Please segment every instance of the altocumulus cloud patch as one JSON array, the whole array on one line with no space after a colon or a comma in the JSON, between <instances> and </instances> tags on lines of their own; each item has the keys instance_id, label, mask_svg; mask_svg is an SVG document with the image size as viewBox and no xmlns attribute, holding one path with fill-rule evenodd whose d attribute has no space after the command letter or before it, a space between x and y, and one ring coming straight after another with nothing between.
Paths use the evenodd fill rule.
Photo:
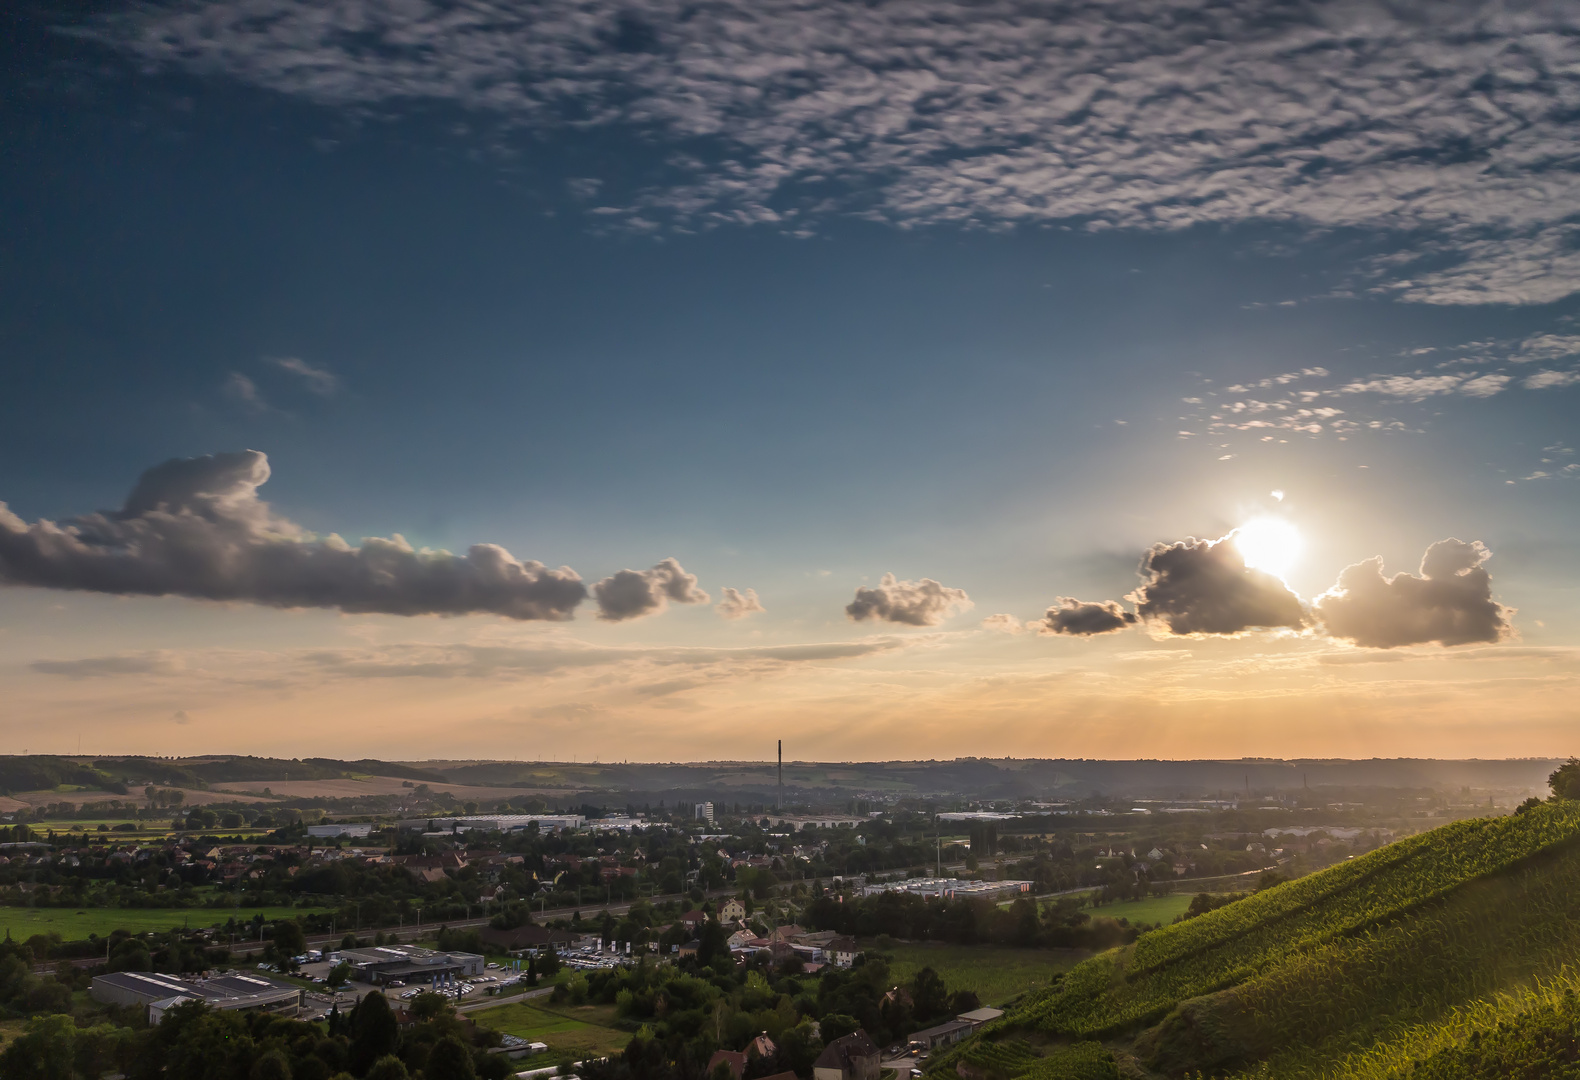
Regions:
<instances>
[{"instance_id":1,"label":"altocumulus cloud patch","mask_svg":"<svg viewBox=\"0 0 1580 1080\"><path fill-rule=\"evenodd\" d=\"M1075 0L1057 5L949 0L838 6L812 0L547 0L537 3L354 0L330 6L305 0L189 1L120 11L88 32L145 62L220 75L328 106L387 112L435 101L498 117L508 126L618 125L687 144L662 174L624 199L592 177L582 181L608 211L648 229L664 218L687 224L765 223L799 232L828 212L853 212L899 224L1072 221L1149 230L1257 220L1396 232L1403 255L1373 265L1380 288L1409 300L1439 303L1546 303L1580 289L1580 228L1569 217L1580 196L1571 117L1580 92L1580 43L1573 6L1548 0L1512 5L1317 2L1279 7L1245 0Z\"/></svg>"}]
</instances>

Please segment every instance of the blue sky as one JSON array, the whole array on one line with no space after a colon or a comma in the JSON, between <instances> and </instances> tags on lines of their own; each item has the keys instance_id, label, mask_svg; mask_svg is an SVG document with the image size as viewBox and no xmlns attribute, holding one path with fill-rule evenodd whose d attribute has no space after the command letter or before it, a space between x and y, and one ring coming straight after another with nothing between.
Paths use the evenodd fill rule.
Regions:
<instances>
[{"instance_id":1,"label":"blue sky","mask_svg":"<svg viewBox=\"0 0 1580 1080\"><path fill-rule=\"evenodd\" d=\"M500 615L502 601L370 599L170 570L156 589L0 561L0 682L10 684L17 736L38 741L79 729L109 751L165 739L215 749L289 750L327 716L385 723L389 754L593 755L616 733L633 757L744 756L778 726L804 732L802 756L1076 754L1310 753L1566 753L1564 691L1575 680L1580 336L1574 125L1580 29L1561 5L1490 13L1453 4L1418 20L1363 6L701 5L314 5L260 1L9 14L0 226L0 495L24 530L120 507L144 471L171 459L262 451L274 523L244 546L392 537L462 555L479 542L574 572L593 591L571 620ZM1281 573L1304 621L1187 636L1128 598L1150 545L1216 539L1258 518L1292 522L1303 550ZM1456 639L1443 621L1479 616L1388 591L1356 632L1315 603L1346 567L1380 555L1390 579L1446 538L1485 543L1490 586L1463 603L1514 608ZM1043 615L1064 596L1140 615L1113 634L1057 633ZM629 568L646 604L629 613L591 587ZM571 665L477 660L482 647L579 655ZM755 590L765 611L724 619L714 609L725 587ZM845 606L893 573L884 613L855 620ZM660 597L662 559L698 579ZM1320 731L1287 719L1290 710L1351 718ZM136 563L136 545L119 534L101 553ZM339 729L332 750L380 750ZM960 592L930 607L913 582Z\"/></svg>"}]
</instances>

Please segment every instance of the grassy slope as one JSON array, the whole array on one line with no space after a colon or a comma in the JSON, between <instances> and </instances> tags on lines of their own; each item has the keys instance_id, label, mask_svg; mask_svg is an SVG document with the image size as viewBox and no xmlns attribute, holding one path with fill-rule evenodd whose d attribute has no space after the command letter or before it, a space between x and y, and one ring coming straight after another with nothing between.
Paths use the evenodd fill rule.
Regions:
<instances>
[{"instance_id":1,"label":"grassy slope","mask_svg":"<svg viewBox=\"0 0 1580 1080\"><path fill-rule=\"evenodd\" d=\"M1541 977L1556 977L1580 944L1580 857L1580 806L1547 806L1520 817L1456 823L1237 903L1215 913L1146 935L1134 945L1078 965L1053 989L1036 994L987 1036L990 1041L1022 1036L1039 1045L1096 1037L1133 1050L1157 1075L1180 1076L1195 1070L1221 1075L1246 1068L1270 1077L1341 1076L1371 1050L1426 1032L1468 1006ZM978 1069L983 1077L1029 1075L1028 1070Z\"/></svg>"},{"instance_id":2,"label":"grassy slope","mask_svg":"<svg viewBox=\"0 0 1580 1080\"><path fill-rule=\"evenodd\" d=\"M1191 902L1193 894L1178 893L1168 895L1149 897L1142 900L1116 902L1084 909L1091 915L1126 919L1132 924L1169 924L1186 910Z\"/></svg>"}]
</instances>

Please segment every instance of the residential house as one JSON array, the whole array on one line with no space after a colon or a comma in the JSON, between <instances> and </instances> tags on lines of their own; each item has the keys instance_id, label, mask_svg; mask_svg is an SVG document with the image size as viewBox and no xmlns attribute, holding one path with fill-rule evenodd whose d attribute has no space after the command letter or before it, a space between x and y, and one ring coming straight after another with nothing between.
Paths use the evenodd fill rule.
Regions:
<instances>
[{"instance_id":1,"label":"residential house","mask_svg":"<svg viewBox=\"0 0 1580 1080\"><path fill-rule=\"evenodd\" d=\"M807 932L802 928L794 923L774 928L769 935L769 941L773 943L784 943L788 944L803 936Z\"/></svg>"},{"instance_id":2,"label":"residential house","mask_svg":"<svg viewBox=\"0 0 1580 1080\"><path fill-rule=\"evenodd\" d=\"M855 958L859 951L855 939L848 937L837 937L823 944L824 957L838 967L847 968L852 966Z\"/></svg>"},{"instance_id":3,"label":"residential house","mask_svg":"<svg viewBox=\"0 0 1580 1080\"><path fill-rule=\"evenodd\" d=\"M746 915L745 903L736 898L729 898L719 908L719 917L722 922L744 922Z\"/></svg>"},{"instance_id":4,"label":"residential house","mask_svg":"<svg viewBox=\"0 0 1580 1080\"><path fill-rule=\"evenodd\" d=\"M863 1030L829 1042L815 1062L813 1072L814 1080L877 1080L880 1069L880 1050Z\"/></svg>"},{"instance_id":5,"label":"residential house","mask_svg":"<svg viewBox=\"0 0 1580 1080\"><path fill-rule=\"evenodd\" d=\"M748 1055L744 1052L736 1052L721 1049L715 1052L709 1060L706 1067L705 1075L709 1080L713 1080L716 1069L721 1065L726 1066L733 1080L741 1080L747 1061Z\"/></svg>"}]
</instances>

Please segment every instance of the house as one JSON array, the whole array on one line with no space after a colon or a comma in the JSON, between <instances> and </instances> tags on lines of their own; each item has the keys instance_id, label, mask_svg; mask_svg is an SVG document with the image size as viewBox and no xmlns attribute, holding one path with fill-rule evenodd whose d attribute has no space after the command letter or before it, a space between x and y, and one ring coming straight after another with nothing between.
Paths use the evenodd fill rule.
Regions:
<instances>
[{"instance_id":1,"label":"house","mask_svg":"<svg viewBox=\"0 0 1580 1080\"><path fill-rule=\"evenodd\" d=\"M854 939L849 937L836 937L823 945L824 958L833 963L836 967L847 968L852 966L859 950Z\"/></svg>"},{"instance_id":2,"label":"house","mask_svg":"<svg viewBox=\"0 0 1580 1080\"><path fill-rule=\"evenodd\" d=\"M807 932L798 925L790 924L777 927L769 934L769 941L775 943L789 943L800 937Z\"/></svg>"},{"instance_id":3,"label":"house","mask_svg":"<svg viewBox=\"0 0 1580 1080\"><path fill-rule=\"evenodd\" d=\"M721 1065L726 1066L733 1080L741 1080L747 1061L748 1055L744 1052L736 1052L721 1049L715 1052L709 1060L705 1070L705 1076L712 1080L715 1070Z\"/></svg>"},{"instance_id":4,"label":"house","mask_svg":"<svg viewBox=\"0 0 1580 1080\"><path fill-rule=\"evenodd\" d=\"M1155 847L1148 852L1147 857L1150 861L1157 862L1164 858L1164 854L1159 848Z\"/></svg>"},{"instance_id":5,"label":"house","mask_svg":"<svg viewBox=\"0 0 1580 1080\"><path fill-rule=\"evenodd\" d=\"M813 1074L814 1080L877 1080L880 1069L880 1050L863 1030L832 1041L826 1046L814 1063Z\"/></svg>"},{"instance_id":6,"label":"house","mask_svg":"<svg viewBox=\"0 0 1580 1080\"><path fill-rule=\"evenodd\" d=\"M751 946L753 942L759 940L751 930L738 930L729 936L728 941L729 948L733 951L741 951Z\"/></svg>"},{"instance_id":7,"label":"house","mask_svg":"<svg viewBox=\"0 0 1580 1080\"><path fill-rule=\"evenodd\" d=\"M769 1037L765 1031L758 1036L749 1043L745 1052L749 1058L755 1056L766 1058L774 1055L777 1051L777 1046Z\"/></svg>"},{"instance_id":8,"label":"house","mask_svg":"<svg viewBox=\"0 0 1580 1080\"><path fill-rule=\"evenodd\" d=\"M699 909L694 909L683 913L679 917L679 921L685 925L688 929L697 930L709 919L708 913Z\"/></svg>"},{"instance_id":9,"label":"house","mask_svg":"<svg viewBox=\"0 0 1580 1080\"><path fill-rule=\"evenodd\" d=\"M744 903L735 897L723 902L719 909L719 917L721 921L730 922L743 922L747 915Z\"/></svg>"}]
</instances>

